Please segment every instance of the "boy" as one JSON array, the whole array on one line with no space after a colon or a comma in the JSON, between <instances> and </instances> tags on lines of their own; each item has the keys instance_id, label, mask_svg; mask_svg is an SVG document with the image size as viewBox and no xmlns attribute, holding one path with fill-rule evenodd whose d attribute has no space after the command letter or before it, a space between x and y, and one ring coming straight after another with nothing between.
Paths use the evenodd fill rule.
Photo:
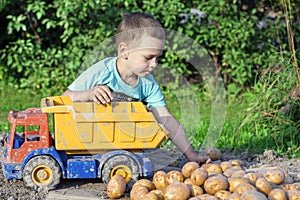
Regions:
<instances>
[{"instance_id":1,"label":"boy","mask_svg":"<svg viewBox=\"0 0 300 200\"><path fill-rule=\"evenodd\" d=\"M183 128L177 120L172 116L167 107L162 93L159 86L156 82L151 74L156 67L158 59L161 54L164 47L165 38L165 34L163 29L159 22L150 15L142 13L133 13L125 16L119 25L116 38L116 42L118 47L118 57L106 58L102 60L90 67L79 76L68 88L63 94L71 97L72 101L92 101L103 104L110 102L113 98L111 91L123 93L146 103L147 106L153 113L158 122L164 125L170 133L170 139L176 145L180 151L184 153L189 160L201 163L209 161L208 157L202 157L196 152L192 148L187 138Z\"/></svg>"}]
</instances>

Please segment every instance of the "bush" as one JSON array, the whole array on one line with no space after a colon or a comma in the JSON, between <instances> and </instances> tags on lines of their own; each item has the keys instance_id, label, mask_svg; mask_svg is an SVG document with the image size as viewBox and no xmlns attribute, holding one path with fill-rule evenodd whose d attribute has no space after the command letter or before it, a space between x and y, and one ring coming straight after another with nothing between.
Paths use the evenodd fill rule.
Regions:
<instances>
[{"instance_id":1,"label":"bush","mask_svg":"<svg viewBox=\"0 0 300 200\"><path fill-rule=\"evenodd\" d=\"M250 86L255 82L255 78L259 71L266 68L278 58L276 54L281 49L282 54L289 55L286 43L284 18L278 13L274 19L270 18L269 10L260 10L267 3L258 1L248 5L237 1L208 1L204 2L171 0L163 1L138 1L128 0L124 2L120 0L114 1L103 0L83 1L57 1L38 0L32 1L7 1L1 13L1 25L6 28L0 30L4 33L1 39L0 51L1 51L0 79L19 88L24 88L41 92L48 95L62 92L75 78L79 69L89 52L103 40L114 35L116 28L123 12L143 11L150 13L160 20L165 28L180 32L192 38L204 46L216 62L218 69L221 73L226 84L236 84L239 88ZM194 69L185 64L179 63L180 57L169 54L165 54L162 60L166 66L170 66L187 76L191 76ZM295 26L295 31L299 31L299 27ZM274 2L276 6L281 4ZM295 40L298 46L299 41ZM297 13L297 9L293 11Z\"/></svg>"}]
</instances>

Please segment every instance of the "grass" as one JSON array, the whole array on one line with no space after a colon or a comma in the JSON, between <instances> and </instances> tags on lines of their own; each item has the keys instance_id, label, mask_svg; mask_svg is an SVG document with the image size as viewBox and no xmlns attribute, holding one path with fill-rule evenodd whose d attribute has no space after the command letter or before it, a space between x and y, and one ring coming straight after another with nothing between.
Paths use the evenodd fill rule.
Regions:
<instances>
[{"instance_id":1,"label":"grass","mask_svg":"<svg viewBox=\"0 0 300 200\"><path fill-rule=\"evenodd\" d=\"M215 138L216 142L215 147L225 150L229 150L238 153L246 151L254 154L261 153L266 149L275 151L279 154L291 157L300 157L299 143L300 139L299 134L299 129L291 123L292 124L285 124L289 119L288 117L284 117L279 120L279 117L270 117L262 116L263 111L259 112L255 109L262 106L261 100L254 94L245 93L237 97L233 98L229 97L230 101L227 102L226 109L226 116L222 131L219 137ZM170 95L166 95L166 100L171 112L183 125L190 141L195 149L200 148L206 136L210 125L214 119L211 119L211 104L209 99L206 99L199 96L199 110L201 118L197 125L194 124L197 119L182 119L180 110L182 109L174 96ZM164 145L168 146L173 145L169 142Z\"/></svg>"},{"instance_id":2,"label":"grass","mask_svg":"<svg viewBox=\"0 0 300 200\"><path fill-rule=\"evenodd\" d=\"M2 85L2 87L0 87L0 96L1 100L0 109L0 132L8 132L9 126L7 119L8 114L10 110L23 110L30 107L39 107L40 105L40 100L43 96L41 94L37 94L34 92L19 90L15 89L13 86L7 85Z\"/></svg>"},{"instance_id":3,"label":"grass","mask_svg":"<svg viewBox=\"0 0 300 200\"><path fill-rule=\"evenodd\" d=\"M253 131L251 127L247 126L243 127L241 130L237 131L244 119L247 114L247 109L249 106L249 102L244 98L238 98L226 103L228 104L226 106L225 121L220 134L214 134L220 137L214 138L216 140L215 147L222 149L231 149L237 151L243 151L247 150L251 151L253 149L252 147L257 145L256 141L251 142L253 139ZM214 124L213 119L211 119L211 103L209 98L205 98L203 95L199 94L198 99L199 105L200 119L193 119L193 115L188 119L183 119L180 111L185 107L190 105L183 105L181 106L173 95L167 94L166 99L167 104L172 114L180 121L184 128L187 134L190 141L195 148L201 148L203 142L208 132L211 123ZM264 151L264 147L260 145L261 146L260 151ZM171 145L170 141L165 145Z\"/></svg>"}]
</instances>

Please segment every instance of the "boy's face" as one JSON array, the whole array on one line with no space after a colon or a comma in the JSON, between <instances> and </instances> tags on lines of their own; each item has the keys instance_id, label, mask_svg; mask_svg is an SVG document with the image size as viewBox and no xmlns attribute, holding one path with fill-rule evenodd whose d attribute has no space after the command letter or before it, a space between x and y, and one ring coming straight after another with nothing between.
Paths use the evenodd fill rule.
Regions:
<instances>
[{"instance_id":1,"label":"boy's face","mask_svg":"<svg viewBox=\"0 0 300 200\"><path fill-rule=\"evenodd\" d=\"M153 71L157 66L159 56L161 56L164 45L164 41L156 38L150 37L143 37L137 46L130 49L128 55L128 59L127 61L129 70L133 73L138 76L144 77L153 72Z\"/></svg>"}]
</instances>

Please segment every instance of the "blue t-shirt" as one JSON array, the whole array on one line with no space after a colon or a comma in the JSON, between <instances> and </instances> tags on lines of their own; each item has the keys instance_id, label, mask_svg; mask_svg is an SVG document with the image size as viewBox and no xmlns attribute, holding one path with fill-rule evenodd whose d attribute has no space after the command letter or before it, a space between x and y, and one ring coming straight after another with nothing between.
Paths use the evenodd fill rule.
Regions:
<instances>
[{"instance_id":1,"label":"blue t-shirt","mask_svg":"<svg viewBox=\"0 0 300 200\"><path fill-rule=\"evenodd\" d=\"M117 57L111 57L102 60L93 65L83 72L68 88L73 91L79 91L91 89L97 85L107 85L112 90L116 92L122 93L134 98L138 99L147 103L147 107L152 108L157 108L166 105L164 98L159 86L151 74L150 74L145 77L138 77L138 81L135 86L131 86L125 83L121 78L117 71L116 64Z\"/></svg>"}]
</instances>

